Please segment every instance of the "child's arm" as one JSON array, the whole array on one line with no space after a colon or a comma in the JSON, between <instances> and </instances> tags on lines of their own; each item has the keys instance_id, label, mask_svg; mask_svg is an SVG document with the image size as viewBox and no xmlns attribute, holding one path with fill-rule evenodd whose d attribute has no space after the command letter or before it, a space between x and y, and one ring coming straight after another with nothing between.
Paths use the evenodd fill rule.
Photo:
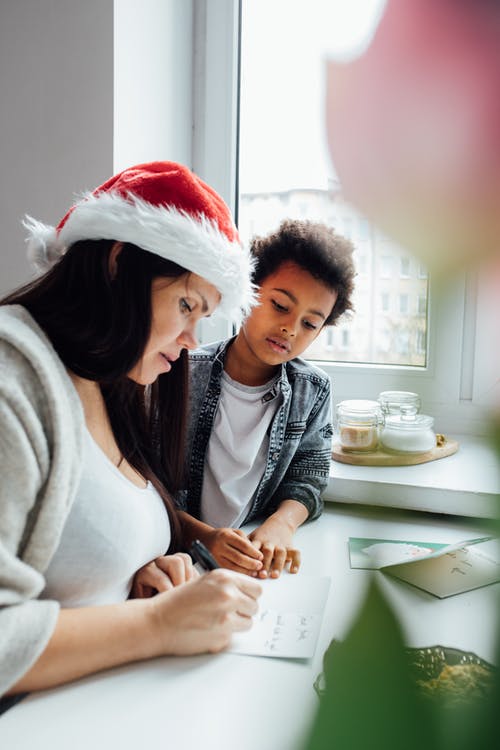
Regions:
<instances>
[{"instance_id":1,"label":"child's arm","mask_svg":"<svg viewBox=\"0 0 500 750\"><path fill-rule=\"evenodd\" d=\"M249 538L257 548L263 553L262 568L259 573L259 577L264 578L269 575L274 578L278 577L287 563L289 563L291 573L297 573L300 566L300 551L293 547L293 537L296 530L308 517L308 512L305 506L301 503L292 499L288 499L281 502L277 510L268 517L262 524L249 534Z\"/></svg>"},{"instance_id":2,"label":"child's arm","mask_svg":"<svg viewBox=\"0 0 500 750\"><path fill-rule=\"evenodd\" d=\"M293 536L296 530L305 520L317 518L321 513L323 507L321 494L327 486L330 466L332 433L330 383L327 377L319 390L307 424L296 451L281 483L271 499L272 507L277 509L248 537L264 552L263 565L258 577L278 577L289 560L291 572L297 572L300 562L300 554L293 546Z\"/></svg>"},{"instance_id":3,"label":"child's arm","mask_svg":"<svg viewBox=\"0 0 500 750\"><path fill-rule=\"evenodd\" d=\"M262 567L263 554L240 529L224 528L215 528L195 518L183 510L178 512L182 526L184 543L188 549L194 539L199 539L210 551L222 567L251 575L255 577Z\"/></svg>"}]
</instances>

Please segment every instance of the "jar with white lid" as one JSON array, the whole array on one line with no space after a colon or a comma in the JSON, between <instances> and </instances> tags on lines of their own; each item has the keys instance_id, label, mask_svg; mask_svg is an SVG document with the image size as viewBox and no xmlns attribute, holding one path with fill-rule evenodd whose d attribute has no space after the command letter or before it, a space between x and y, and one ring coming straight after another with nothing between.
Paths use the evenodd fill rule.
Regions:
<instances>
[{"instance_id":1,"label":"jar with white lid","mask_svg":"<svg viewBox=\"0 0 500 750\"><path fill-rule=\"evenodd\" d=\"M411 414L417 414L420 410L421 404L419 395L417 393L405 391L384 391L379 394L378 398L382 411L383 415L397 415L402 413Z\"/></svg>"},{"instance_id":2,"label":"jar with white lid","mask_svg":"<svg viewBox=\"0 0 500 750\"><path fill-rule=\"evenodd\" d=\"M340 444L343 450L353 452L365 452L377 450L379 439L379 430L383 420L380 404L376 401L363 399L341 401L336 407L337 427Z\"/></svg>"},{"instance_id":3,"label":"jar with white lid","mask_svg":"<svg viewBox=\"0 0 500 750\"><path fill-rule=\"evenodd\" d=\"M386 416L380 439L382 445L385 450L396 453L424 453L433 449L436 445L436 436L433 429L434 419L430 416L419 414L403 414L397 415L390 415Z\"/></svg>"}]
</instances>

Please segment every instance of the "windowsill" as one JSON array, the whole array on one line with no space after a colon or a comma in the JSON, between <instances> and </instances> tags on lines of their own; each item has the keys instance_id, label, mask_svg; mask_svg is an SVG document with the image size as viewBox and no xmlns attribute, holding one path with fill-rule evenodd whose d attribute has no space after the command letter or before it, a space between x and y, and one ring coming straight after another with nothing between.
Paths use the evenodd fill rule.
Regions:
<instances>
[{"instance_id":1,"label":"windowsill","mask_svg":"<svg viewBox=\"0 0 500 750\"><path fill-rule=\"evenodd\" d=\"M499 461L492 448L484 439L468 436L455 436L459 443L459 450L452 456L413 466L391 467L355 466L331 461L329 485L324 496L325 501L353 503L483 518L497 518L500 511L500 474Z\"/></svg>"}]
</instances>

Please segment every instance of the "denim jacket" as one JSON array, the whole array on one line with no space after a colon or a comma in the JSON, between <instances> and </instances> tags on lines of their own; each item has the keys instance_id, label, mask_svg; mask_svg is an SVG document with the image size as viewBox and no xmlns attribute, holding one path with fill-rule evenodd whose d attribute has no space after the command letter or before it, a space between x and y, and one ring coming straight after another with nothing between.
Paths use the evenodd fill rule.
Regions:
<instances>
[{"instance_id":1,"label":"denim jacket","mask_svg":"<svg viewBox=\"0 0 500 750\"><path fill-rule=\"evenodd\" d=\"M298 357L281 366L281 374L277 384L280 401L269 431L269 447L265 469L244 524L264 514L270 516L284 499L294 499L306 505L310 520L318 517L322 510L321 492L326 488L329 476L332 432L331 415L330 382L326 374ZM221 379L226 351L233 339L206 345L190 354L190 413L187 452L187 489L179 493L176 499L178 508L199 518L205 459L209 440L221 393Z\"/></svg>"}]
</instances>

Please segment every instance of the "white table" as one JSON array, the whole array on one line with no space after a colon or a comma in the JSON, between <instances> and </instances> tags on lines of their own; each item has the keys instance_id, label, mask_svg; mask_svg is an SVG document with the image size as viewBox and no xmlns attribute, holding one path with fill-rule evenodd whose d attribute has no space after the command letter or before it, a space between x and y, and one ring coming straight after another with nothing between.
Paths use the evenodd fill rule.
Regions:
<instances>
[{"instance_id":1,"label":"white table","mask_svg":"<svg viewBox=\"0 0 500 750\"><path fill-rule=\"evenodd\" d=\"M29 696L0 717L0 747L10 750L111 750L148 750L155 748L222 750L293 750L300 747L318 704L312 684L321 668L322 655L332 638L343 639L358 609L370 572L349 569L347 537L359 536L451 542L483 535L485 528L473 520L341 505L329 505L321 519L300 529L296 537L303 554L303 575L330 574L332 583L319 642L314 659L303 662L227 654L182 658L163 658L111 670L62 687ZM496 617L500 584L441 600L380 573L375 573L401 621L409 646L445 645L471 651L492 663L494 659Z\"/></svg>"}]
</instances>

